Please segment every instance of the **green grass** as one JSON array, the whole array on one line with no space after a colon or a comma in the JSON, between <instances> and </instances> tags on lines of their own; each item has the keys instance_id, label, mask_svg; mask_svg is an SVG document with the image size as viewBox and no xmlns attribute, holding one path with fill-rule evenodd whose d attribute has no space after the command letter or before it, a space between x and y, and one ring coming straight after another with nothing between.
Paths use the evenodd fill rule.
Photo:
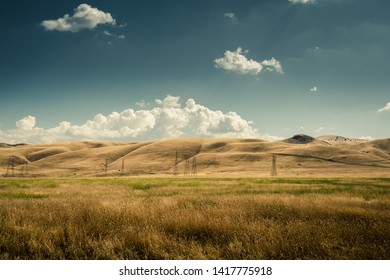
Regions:
<instances>
[{"instance_id":1,"label":"green grass","mask_svg":"<svg viewBox=\"0 0 390 280\"><path fill-rule=\"evenodd\" d=\"M57 188L59 185L59 181L50 179L51 180L45 179L3 179L1 180L0 181L0 190L3 189L26 189L39 187L50 188Z\"/></svg>"},{"instance_id":2,"label":"green grass","mask_svg":"<svg viewBox=\"0 0 390 280\"><path fill-rule=\"evenodd\" d=\"M24 179L8 178L0 179L0 259L390 259L390 180L383 178L347 178L319 179L261 178L120 178L47 179Z\"/></svg>"},{"instance_id":3,"label":"green grass","mask_svg":"<svg viewBox=\"0 0 390 280\"><path fill-rule=\"evenodd\" d=\"M39 199L46 198L49 196L45 194L31 194L20 192L3 192L1 193L0 194L0 200L1 198L16 199Z\"/></svg>"}]
</instances>

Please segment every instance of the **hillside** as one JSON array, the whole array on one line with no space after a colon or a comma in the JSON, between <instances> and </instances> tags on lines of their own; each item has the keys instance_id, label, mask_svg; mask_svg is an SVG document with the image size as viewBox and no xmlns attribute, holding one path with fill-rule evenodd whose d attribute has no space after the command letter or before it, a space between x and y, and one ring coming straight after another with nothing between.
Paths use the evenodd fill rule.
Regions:
<instances>
[{"instance_id":1,"label":"hillside","mask_svg":"<svg viewBox=\"0 0 390 280\"><path fill-rule=\"evenodd\" d=\"M179 176L184 176L185 171L188 176L191 170L199 176L231 177L235 176L250 177L261 177L270 176L272 155L276 155L277 172L279 176L325 177L344 176L390 177L390 139L367 141L336 136L322 136L315 139L306 135L297 135L286 140L270 142L257 139L180 139L144 142L67 142L42 145L0 145L0 175L32 177L51 176L171 176L175 173ZM178 165L175 169L176 153Z\"/></svg>"}]
</instances>

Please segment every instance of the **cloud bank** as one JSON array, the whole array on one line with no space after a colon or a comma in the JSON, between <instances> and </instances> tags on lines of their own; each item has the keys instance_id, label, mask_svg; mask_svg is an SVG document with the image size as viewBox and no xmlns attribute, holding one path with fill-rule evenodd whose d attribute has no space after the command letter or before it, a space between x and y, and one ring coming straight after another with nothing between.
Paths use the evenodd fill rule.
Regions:
<instances>
[{"instance_id":1,"label":"cloud bank","mask_svg":"<svg viewBox=\"0 0 390 280\"><path fill-rule=\"evenodd\" d=\"M156 106L149 110L140 110L128 109L121 112L113 112L108 115L98 114L93 118L80 125L74 125L66 121L60 122L58 126L48 129L36 127L36 120L34 116L28 116L16 122L16 128L6 131L0 131L0 142L13 144L18 143L46 143L62 141L97 140L123 141L167 139L181 137L206 137L211 138L222 137L245 138L260 138L274 140L279 138L268 135L261 135L251 122L244 119L235 112L224 113L217 110L212 110L202 105L196 103L194 99L188 99L183 107L180 103L180 97L167 95L163 100L155 100Z\"/></svg>"},{"instance_id":2,"label":"cloud bank","mask_svg":"<svg viewBox=\"0 0 390 280\"><path fill-rule=\"evenodd\" d=\"M377 112L381 112L390 111L390 102L388 102L384 107L377 110Z\"/></svg>"},{"instance_id":3,"label":"cloud bank","mask_svg":"<svg viewBox=\"0 0 390 280\"><path fill-rule=\"evenodd\" d=\"M96 8L94 8L87 4L81 4L74 10L74 14L70 17L67 13L63 17L56 20L45 20L40 24L47 30L52 30L73 32L77 32L83 29L94 29L97 25L102 24L108 24L115 25L116 23L114 18L108 13L101 11Z\"/></svg>"},{"instance_id":4,"label":"cloud bank","mask_svg":"<svg viewBox=\"0 0 390 280\"><path fill-rule=\"evenodd\" d=\"M227 50L222 58L218 58L214 60L216 68L220 68L240 74L244 74L255 75L259 74L262 70L269 71L274 71L279 73L283 73L282 67L280 62L274 58L260 62L254 61L256 60L248 59L244 54L248 53L245 51L243 52L240 46L235 52Z\"/></svg>"}]
</instances>

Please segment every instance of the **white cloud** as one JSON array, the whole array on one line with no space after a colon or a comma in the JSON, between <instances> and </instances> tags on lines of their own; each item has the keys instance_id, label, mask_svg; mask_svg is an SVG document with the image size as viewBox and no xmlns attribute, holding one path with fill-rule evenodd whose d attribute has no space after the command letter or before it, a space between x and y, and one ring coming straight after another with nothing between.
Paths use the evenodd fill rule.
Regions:
<instances>
[{"instance_id":1,"label":"white cloud","mask_svg":"<svg viewBox=\"0 0 390 280\"><path fill-rule=\"evenodd\" d=\"M34 128L35 124L35 117L32 116L28 116L16 122L16 125L17 129L24 130L32 130Z\"/></svg>"},{"instance_id":2,"label":"white cloud","mask_svg":"<svg viewBox=\"0 0 390 280\"><path fill-rule=\"evenodd\" d=\"M103 34L109 37L112 37L120 39L125 39L125 35L121 34L122 35L117 35L110 32L106 30L102 32L104 33Z\"/></svg>"},{"instance_id":3,"label":"white cloud","mask_svg":"<svg viewBox=\"0 0 390 280\"><path fill-rule=\"evenodd\" d=\"M156 99L155 102L156 104L161 105L162 108L180 108L180 98L179 96L175 96L167 95L165 99L164 100Z\"/></svg>"},{"instance_id":4,"label":"white cloud","mask_svg":"<svg viewBox=\"0 0 390 280\"><path fill-rule=\"evenodd\" d=\"M324 128L322 127L320 127L314 131L317 133L321 132Z\"/></svg>"},{"instance_id":5,"label":"white cloud","mask_svg":"<svg viewBox=\"0 0 390 280\"><path fill-rule=\"evenodd\" d=\"M232 52L227 50L222 58L218 58L214 60L216 68L220 68L237 73L242 74L258 75L264 68L269 71L275 71L283 74L281 63L274 58L260 62L255 61L251 59L247 59L244 54L248 53L245 50L243 55L242 48L238 47L236 51Z\"/></svg>"},{"instance_id":6,"label":"white cloud","mask_svg":"<svg viewBox=\"0 0 390 280\"><path fill-rule=\"evenodd\" d=\"M56 20L45 20L40 24L47 30L51 30L64 31L77 32L83 29L94 29L97 25L102 24L108 24L115 25L115 20L110 13L106 13L90 6L91 5L85 4L81 4L74 10L74 14L70 17L67 13L63 17Z\"/></svg>"},{"instance_id":7,"label":"white cloud","mask_svg":"<svg viewBox=\"0 0 390 280\"><path fill-rule=\"evenodd\" d=\"M316 92L320 89L316 86L315 86L311 88L310 87L310 92Z\"/></svg>"},{"instance_id":8,"label":"white cloud","mask_svg":"<svg viewBox=\"0 0 390 280\"><path fill-rule=\"evenodd\" d=\"M148 103L147 103L143 100L140 101L135 103L135 105L136 105L141 108L144 108L148 106L150 104Z\"/></svg>"},{"instance_id":9,"label":"white cloud","mask_svg":"<svg viewBox=\"0 0 390 280\"><path fill-rule=\"evenodd\" d=\"M238 20L235 14L233 13L226 13L223 15L231 21L231 22L236 24L237 22L238 24Z\"/></svg>"},{"instance_id":10,"label":"white cloud","mask_svg":"<svg viewBox=\"0 0 390 280\"><path fill-rule=\"evenodd\" d=\"M261 64L264 66L266 71L271 71L271 72L275 71L279 73L283 73L282 67L280 61L276 60L273 56L272 59L268 60L264 60Z\"/></svg>"},{"instance_id":11,"label":"white cloud","mask_svg":"<svg viewBox=\"0 0 390 280\"><path fill-rule=\"evenodd\" d=\"M390 111L390 102L388 102L384 107L377 110L377 112L381 112Z\"/></svg>"},{"instance_id":12,"label":"white cloud","mask_svg":"<svg viewBox=\"0 0 390 280\"><path fill-rule=\"evenodd\" d=\"M166 139L180 137L208 137L261 138L271 140L275 140L280 138L265 134L260 134L251 121L247 121L234 111L225 113L217 110L213 110L196 103L194 99L188 99L183 107L180 102L180 97L167 95L163 100L156 99L156 107L149 110L140 110L128 109L121 112L113 112L108 115L98 114L93 118L80 125L75 125L63 120L58 126L48 129L35 127L35 117L31 116L26 117L16 122L16 129L0 131L0 142L13 143L46 143L60 141L95 140L115 140L119 141L150 140Z\"/></svg>"},{"instance_id":13,"label":"white cloud","mask_svg":"<svg viewBox=\"0 0 390 280\"><path fill-rule=\"evenodd\" d=\"M242 74L248 74L255 75L261 72L263 66L258 62L251 59L249 61L242 53L242 48L239 47L235 52L232 52L227 50L224 54L224 58L218 58L214 60L215 64L215 67L220 68Z\"/></svg>"},{"instance_id":14,"label":"white cloud","mask_svg":"<svg viewBox=\"0 0 390 280\"><path fill-rule=\"evenodd\" d=\"M316 0L289 0L289 2L292 2L294 4L312 4L316 2Z\"/></svg>"},{"instance_id":15,"label":"white cloud","mask_svg":"<svg viewBox=\"0 0 390 280\"><path fill-rule=\"evenodd\" d=\"M362 136L358 138L358 139L366 141L371 141L376 139L370 136Z\"/></svg>"}]
</instances>

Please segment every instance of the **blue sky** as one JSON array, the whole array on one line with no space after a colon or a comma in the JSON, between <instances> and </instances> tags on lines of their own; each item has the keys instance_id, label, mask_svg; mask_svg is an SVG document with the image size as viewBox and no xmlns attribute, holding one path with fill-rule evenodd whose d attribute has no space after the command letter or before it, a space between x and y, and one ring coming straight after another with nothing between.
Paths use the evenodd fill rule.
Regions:
<instances>
[{"instance_id":1,"label":"blue sky","mask_svg":"<svg viewBox=\"0 0 390 280\"><path fill-rule=\"evenodd\" d=\"M383 0L333 0L299 1L279 0L137 1L102 0L98 1L44 1L38 0L4 4L1 10L0 81L0 142L16 142L39 143L92 139L118 141L149 140L182 137L252 137L270 139L304 133L314 136L330 134L357 137L388 138L390 133L390 83L389 79L390 47L390 2Z\"/></svg>"}]
</instances>

